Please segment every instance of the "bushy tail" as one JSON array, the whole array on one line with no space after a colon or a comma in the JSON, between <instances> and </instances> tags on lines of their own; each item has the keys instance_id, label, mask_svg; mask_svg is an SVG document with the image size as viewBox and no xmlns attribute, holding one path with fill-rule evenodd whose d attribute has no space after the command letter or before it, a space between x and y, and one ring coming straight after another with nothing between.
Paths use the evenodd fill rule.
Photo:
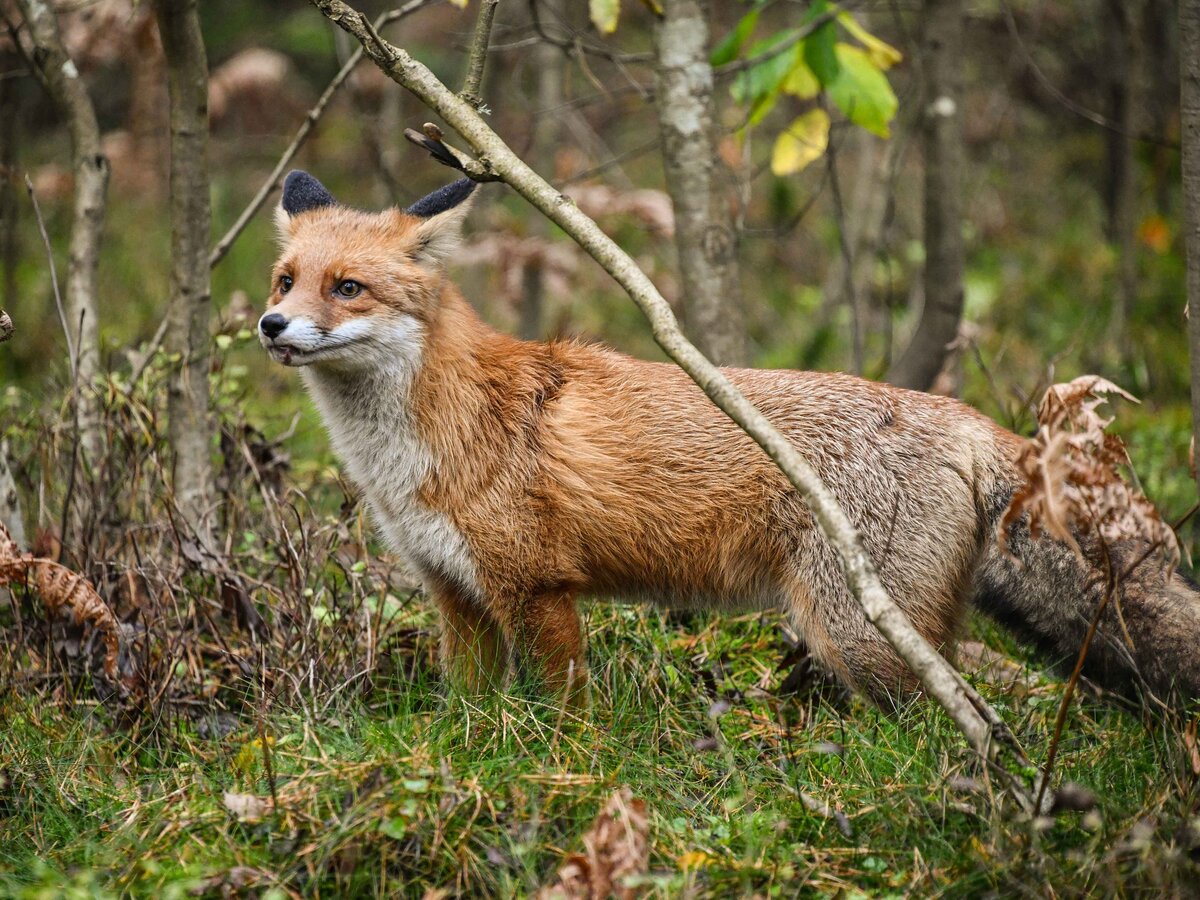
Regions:
<instances>
[{"instance_id":1,"label":"bushy tail","mask_svg":"<svg viewBox=\"0 0 1200 900\"><path fill-rule=\"evenodd\" d=\"M1096 541L1078 538L1085 559L1099 561L1096 566L1088 563L1062 542L1044 536L1034 541L1024 523L1011 528L1006 551L994 541L986 550L975 577L972 602L981 610L1042 651L1059 670L1071 671L1098 609L1108 595L1082 673L1105 688L1129 697L1146 688L1162 700L1174 697L1189 701L1200 697L1200 588L1180 573L1166 574L1159 554L1147 553L1147 544L1127 541L1101 548ZM1109 572L1117 575L1117 590L1111 590Z\"/></svg>"}]
</instances>

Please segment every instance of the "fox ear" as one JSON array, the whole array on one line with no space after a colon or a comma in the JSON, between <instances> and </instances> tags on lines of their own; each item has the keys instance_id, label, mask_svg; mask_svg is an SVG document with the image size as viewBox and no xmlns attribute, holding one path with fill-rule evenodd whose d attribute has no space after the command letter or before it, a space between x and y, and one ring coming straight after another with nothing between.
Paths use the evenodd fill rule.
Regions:
<instances>
[{"instance_id":1,"label":"fox ear","mask_svg":"<svg viewBox=\"0 0 1200 900\"><path fill-rule=\"evenodd\" d=\"M301 213L329 206L337 205L337 202L325 187L315 178L306 172L299 170L291 170L284 180L280 205L276 208L275 219L280 235L288 234L291 218Z\"/></svg>"},{"instance_id":2,"label":"fox ear","mask_svg":"<svg viewBox=\"0 0 1200 900\"><path fill-rule=\"evenodd\" d=\"M328 206L336 205L336 201L326 188L315 178L306 172L299 170L291 170L284 180L280 207L291 217L300 213Z\"/></svg>"},{"instance_id":3,"label":"fox ear","mask_svg":"<svg viewBox=\"0 0 1200 900\"><path fill-rule=\"evenodd\" d=\"M462 224L470 209L476 183L469 179L460 179L433 192L407 208L405 212L420 219L416 231L420 245L419 256L426 261L441 262L460 244Z\"/></svg>"}]
</instances>

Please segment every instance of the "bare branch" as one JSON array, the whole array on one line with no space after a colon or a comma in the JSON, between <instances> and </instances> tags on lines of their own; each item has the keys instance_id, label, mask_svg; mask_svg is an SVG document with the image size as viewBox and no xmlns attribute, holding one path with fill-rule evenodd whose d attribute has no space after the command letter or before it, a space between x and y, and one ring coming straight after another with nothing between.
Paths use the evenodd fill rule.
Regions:
<instances>
[{"instance_id":1,"label":"bare branch","mask_svg":"<svg viewBox=\"0 0 1200 900\"><path fill-rule=\"evenodd\" d=\"M369 56L392 78L434 110L469 143L487 169L501 175L511 187L558 225L616 279L645 314L658 345L683 368L708 397L763 448L806 501L823 536L837 552L849 588L868 617L918 677L929 694L943 706L976 753L995 764L998 772L1024 809L1033 810L1033 800L1027 785L996 762L1003 744L1023 767L1029 763L994 711L915 629L909 619L887 594L857 532L827 486L792 444L738 391L731 381L683 336L667 302L633 260L568 199L534 172L495 134L474 109L439 81L430 70L402 49L380 41L361 12L339 0L311 0L321 12L359 39Z\"/></svg>"},{"instance_id":2,"label":"bare branch","mask_svg":"<svg viewBox=\"0 0 1200 900\"><path fill-rule=\"evenodd\" d=\"M57 272L50 241L30 176L25 174L25 185L30 199L46 254L52 289L58 314L68 349L68 361L73 383L77 376L77 356L73 337L66 315L57 277Z\"/></svg>"},{"instance_id":3,"label":"bare branch","mask_svg":"<svg viewBox=\"0 0 1200 900\"><path fill-rule=\"evenodd\" d=\"M477 109L481 109L484 105L481 93L482 83L494 17L499 0L482 0L469 50L467 70L460 95L464 101Z\"/></svg>"}]
</instances>

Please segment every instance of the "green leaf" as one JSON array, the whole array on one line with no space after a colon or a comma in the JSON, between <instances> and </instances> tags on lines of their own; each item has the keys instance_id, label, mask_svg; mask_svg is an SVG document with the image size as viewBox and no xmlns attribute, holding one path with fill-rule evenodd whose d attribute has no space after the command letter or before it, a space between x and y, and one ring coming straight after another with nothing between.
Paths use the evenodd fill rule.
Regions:
<instances>
[{"instance_id":1,"label":"green leaf","mask_svg":"<svg viewBox=\"0 0 1200 900\"><path fill-rule=\"evenodd\" d=\"M713 50L710 57L710 63L714 66L719 66L730 62L736 58L739 52L755 29L761 10L755 9L743 16L737 24Z\"/></svg>"},{"instance_id":2,"label":"green leaf","mask_svg":"<svg viewBox=\"0 0 1200 900\"><path fill-rule=\"evenodd\" d=\"M780 177L798 172L823 155L827 149L830 126L829 115L822 109L816 108L795 119L787 129L779 135L774 144L771 160L771 171Z\"/></svg>"},{"instance_id":3,"label":"green leaf","mask_svg":"<svg viewBox=\"0 0 1200 900\"><path fill-rule=\"evenodd\" d=\"M831 85L838 75L839 61L836 52L837 26L831 18L805 38L803 44L803 59L820 82L826 86ZM810 21L829 12L829 5L823 0L818 0L810 8L806 21Z\"/></svg>"},{"instance_id":4,"label":"green leaf","mask_svg":"<svg viewBox=\"0 0 1200 900\"><path fill-rule=\"evenodd\" d=\"M898 109L898 101L885 75L873 62L865 51L845 43L837 43L836 50L840 71L835 81L826 85L830 98L852 122L873 133L883 137L890 136L889 124Z\"/></svg>"},{"instance_id":5,"label":"green leaf","mask_svg":"<svg viewBox=\"0 0 1200 900\"><path fill-rule=\"evenodd\" d=\"M589 10L591 21L598 31L604 34L610 34L616 30L620 8L620 0L589 0Z\"/></svg>"},{"instance_id":6,"label":"green leaf","mask_svg":"<svg viewBox=\"0 0 1200 900\"><path fill-rule=\"evenodd\" d=\"M218 349L224 351L229 349L233 342L233 338L227 334L217 334L215 337L215 342Z\"/></svg>"},{"instance_id":7,"label":"green leaf","mask_svg":"<svg viewBox=\"0 0 1200 900\"><path fill-rule=\"evenodd\" d=\"M787 43L796 39L797 29L789 29L754 43L747 52L746 59L765 58L737 75L731 87L731 94L734 100L740 103L754 102L769 94L778 92L784 79L794 63L794 50L784 48Z\"/></svg>"},{"instance_id":8,"label":"green leaf","mask_svg":"<svg viewBox=\"0 0 1200 900\"><path fill-rule=\"evenodd\" d=\"M852 37L859 41L864 47L871 60L880 71L885 71L902 60L903 56L899 50L870 33L848 12L843 11L838 13L837 19Z\"/></svg>"}]
</instances>

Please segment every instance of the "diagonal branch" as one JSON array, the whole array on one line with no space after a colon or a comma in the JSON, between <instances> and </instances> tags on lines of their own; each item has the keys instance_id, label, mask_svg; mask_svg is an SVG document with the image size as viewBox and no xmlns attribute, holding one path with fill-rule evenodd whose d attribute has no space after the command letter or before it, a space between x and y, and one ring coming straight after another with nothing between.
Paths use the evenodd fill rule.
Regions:
<instances>
[{"instance_id":1,"label":"diagonal branch","mask_svg":"<svg viewBox=\"0 0 1200 900\"><path fill-rule=\"evenodd\" d=\"M871 621L920 679L926 690L948 713L975 752L992 763L1023 808L1032 812L1033 799L1026 783L999 764L1001 748L1023 768L1029 763L995 712L915 629L909 619L887 594L857 532L831 492L804 457L723 374L684 337L667 302L637 264L585 214L523 162L471 107L406 51L381 40L364 15L341 0L311 0L322 13L360 40L368 56L392 79L406 88L445 120L475 151L483 169L500 177L560 227L617 280L647 317L657 343L693 380L711 400L764 449L806 501L822 533L838 555L849 588Z\"/></svg>"}]
</instances>

